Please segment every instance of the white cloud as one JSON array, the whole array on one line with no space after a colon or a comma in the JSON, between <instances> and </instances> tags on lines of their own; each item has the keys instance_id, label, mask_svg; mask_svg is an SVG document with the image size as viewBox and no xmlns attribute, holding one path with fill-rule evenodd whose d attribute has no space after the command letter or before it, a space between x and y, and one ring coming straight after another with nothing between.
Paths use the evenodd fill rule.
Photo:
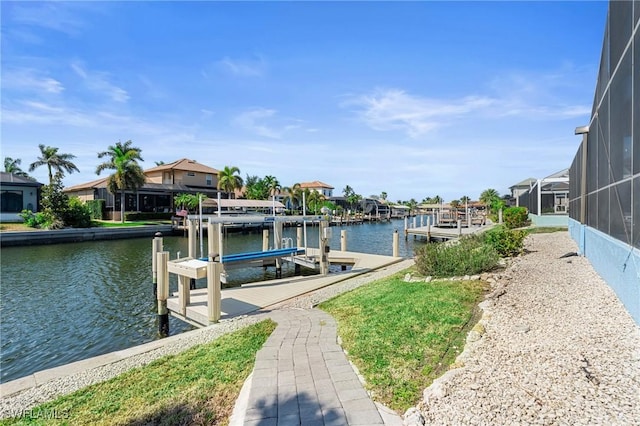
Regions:
<instances>
[{"instance_id":1,"label":"white cloud","mask_svg":"<svg viewBox=\"0 0 640 426\"><path fill-rule=\"evenodd\" d=\"M470 113L484 109L492 105L496 101L488 97L470 96L454 100L448 100L422 97L409 94L399 89L378 89L369 94L361 95L349 100L345 105L354 105L360 108L358 112L362 120L373 129L382 131L391 130L401 130L407 133L411 138L417 138L439 127L447 125L454 119Z\"/></svg>"},{"instance_id":2,"label":"white cloud","mask_svg":"<svg viewBox=\"0 0 640 426\"><path fill-rule=\"evenodd\" d=\"M267 65L266 62L262 56L258 56L257 59L249 60L242 60L225 57L217 62L218 65L228 72L234 75L244 77L260 77L265 73Z\"/></svg>"},{"instance_id":3,"label":"white cloud","mask_svg":"<svg viewBox=\"0 0 640 426\"><path fill-rule=\"evenodd\" d=\"M34 69L25 68L21 69L12 69L4 72L2 78L2 84L4 89L16 89L28 92L34 92L40 94L58 94L64 91L65 88L61 82L53 78L43 75L42 72Z\"/></svg>"},{"instance_id":4,"label":"white cloud","mask_svg":"<svg viewBox=\"0 0 640 426\"><path fill-rule=\"evenodd\" d=\"M80 62L74 62L70 64L71 69L80 77L81 77L88 89L99 94L107 97L116 102L124 103L131 99L127 91L113 84L109 80L109 74L105 72L99 72L87 71Z\"/></svg>"},{"instance_id":5,"label":"white cloud","mask_svg":"<svg viewBox=\"0 0 640 426\"><path fill-rule=\"evenodd\" d=\"M303 121L298 119L278 116L276 110L265 108L253 108L239 114L232 119L232 124L247 131L257 135L272 139L281 139L285 134L297 129L304 129L302 125Z\"/></svg>"}]
</instances>

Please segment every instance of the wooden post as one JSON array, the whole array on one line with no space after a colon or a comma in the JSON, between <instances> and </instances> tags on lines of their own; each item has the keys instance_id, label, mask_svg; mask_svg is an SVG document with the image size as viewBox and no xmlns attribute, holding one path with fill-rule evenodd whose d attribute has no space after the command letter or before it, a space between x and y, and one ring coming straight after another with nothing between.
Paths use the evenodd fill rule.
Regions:
<instances>
[{"instance_id":1,"label":"wooden post","mask_svg":"<svg viewBox=\"0 0 640 426\"><path fill-rule=\"evenodd\" d=\"M341 251L345 252L346 250L347 252L347 231L345 230L341 230Z\"/></svg>"},{"instance_id":2,"label":"wooden post","mask_svg":"<svg viewBox=\"0 0 640 426\"><path fill-rule=\"evenodd\" d=\"M428 216L427 219L427 241L430 242L431 240L431 216Z\"/></svg>"},{"instance_id":3,"label":"wooden post","mask_svg":"<svg viewBox=\"0 0 640 426\"><path fill-rule=\"evenodd\" d=\"M393 245L392 249L393 253L392 252L393 257L399 257L399 237L397 229L395 229L393 235Z\"/></svg>"},{"instance_id":4,"label":"wooden post","mask_svg":"<svg viewBox=\"0 0 640 426\"><path fill-rule=\"evenodd\" d=\"M213 257L210 256L207 265L207 300L208 318L210 323L214 323L219 321L221 316L221 284L220 280L221 264L213 261Z\"/></svg>"},{"instance_id":5,"label":"wooden post","mask_svg":"<svg viewBox=\"0 0 640 426\"><path fill-rule=\"evenodd\" d=\"M439 226L439 213L436 209L436 211L434 211L434 226Z\"/></svg>"},{"instance_id":6,"label":"wooden post","mask_svg":"<svg viewBox=\"0 0 640 426\"><path fill-rule=\"evenodd\" d=\"M329 259L328 261L329 253L329 237L330 229L326 220L321 220L319 228L320 230L320 242L319 247L321 258L320 267L320 271L321 275L327 275L329 271Z\"/></svg>"},{"instance_id":7,"label":"wooden post","mask_svg":"<svg viewBox=\"0 0 640 426\"><path fill-rule=\"evenodd\" d=\"M188 257L193 258L197 257L196 256L196 224L195 220L188 219Z\"/></svg>"},{"instance_id":8,"label":"wooden post","mask_svg":"<svg viewBox=\"0 0 640 426\"><path fill-rule=\"evenodd\" d=\"M500 208L498 213L499 219L498 218L498 223L501 224L503 223L503 212L502 208Z\"/></svg>"},{"instance_id":9,"label":"wooden post","mask_svg":"<svg viewBox=\"0 0 640 426\"><path fill-rule=\"evenodd\" d=\"M160 336L165 337L169 335L169 326L167 302L169 291L169 276L167 263L169 259L169 252L162 251L157 253L156 258L156 264L158 273L158 277L156 293L157 297L157 303L158 333Z\"/></svg>"},{"instance_id":10,"label":"wooden post","mask_svg":"<svg viewBox=\"0 0 640 426\"><path fill-rule=\"evenodd\" d=\"M415 228L413 229L417 228L417 218L415 215L413 218L413 224L412 228Z\"/></svg>"},{"instance_id":11,"label":"wooden post","mask_svg":"<svg viewBox=\"0 0 640 426\"><path fill-rule=\"evenodd\" d=\"M180 314L186 317L186 308L189 303L190 305L190 293L189 288L187 284L188 277L180 275L178 275L178 299Z\"/></svg>"},{"instance_id":12,"label":"wooden post","mask_svg":"<svg viewBox=\"0 0 640 426\"><path fill-rule=\"evenodd\" d=\"M157 232L154 237L152 241L152 284L153 288L154 296L157 296L157 254L163 250L163 242L162 233Z\"/></svg>"},{"instance_id":13,"label":"wooden post","mask_svg":"<svg viewBox=\"0 0 640 426\"><path fill-rule=\"evenodd\" d=\"M208 257L216 256L220 256L219 240L220 224L214 223L208 223L207 231L208 237Z\"/></svg>"},{"instance_id":14,"label":"wooden post","mask_svg":"<svg viewBox=\"0 0 640 426\"><path fill-rule=\"evenodd\" d=\"M282 240L283 223L279 221L274 221L274 249L280 249L282 245L281 238ZM275 258L276 272L276 278L282 278L282 262L280 258Z\"/></svg>"},{"instance_id":15,"label":"wooden post","mask_svg":"<svg viewBox=\"0 0 640 426\"><path fill-rule=\"evenodd\" d=\"M467 226L469 228L471 228L472 224L470 211L469 208L466 208Z\"/></svg>"},{"instance_id":16,"label":"wooden post","mask_svg":"<svg viewBox=\"0 0 640 426\"><path fill-rule=\"evenodd\" d=\"M404 218L404 228L405 240L409 239L408 238L408 218L406 215Z\"/></svg>"},{"instance_id":17,"label":"wooden post","mask_svg":"<svg viewBox=\"0 0 640 426\"><path fill-rule=\"evenodd\" d=\"M421 215L420 218L420 226L423 227L424 225L424 215Z\"/></svg>"},{"instance_id":18,"label":"wooden post","mask_svg":"<svg viewBox=\"0 0 640 426\"><path fill-rule=\"evenodd\" d=\"M461 221L459 218L457 221L457 226L458 236L459 238L462 234Z\"/></svg>"},{"instance_id":19,"label":"wooden post","mask_svg":"<svg viewBox=\"0 0 640 426\"><path fill-rule=\"evenodd\" d=\"M301 226L298 226L296 230L297 247L299 248L303 246L303 230Z\"/></svg>"},{"instance_id":20,"label":"wooden post","mask_svg":"<svg viewBox=\"0 0 640 426\"><path fill-rule=\"evenodd\" d=\"M262 249L263 251L267 251L269 248L269 229L265 228L262 232L263 234Z\"/></svg>"}]
</instances>

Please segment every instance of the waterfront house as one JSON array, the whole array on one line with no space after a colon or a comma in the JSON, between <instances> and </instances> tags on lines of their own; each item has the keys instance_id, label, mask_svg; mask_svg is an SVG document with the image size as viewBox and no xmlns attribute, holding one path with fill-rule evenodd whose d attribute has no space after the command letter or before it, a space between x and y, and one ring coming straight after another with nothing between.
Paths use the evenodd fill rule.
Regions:
<instances>
[{"instance_id":1,"label":"waterfront house","mask_svg":"<svg viewBox=\"0 0 640 426\"><path fill-rule=\"evenodd\" d=\"M544 178L536 180L528 191L520 193L516 199L516 205L527 207L529 211L529 216L533 223L539 226L567 226L568 214L569 184L569 170L565 169Z\"/></svg>"},{"instance_id":2,"label":"waterfront house","mask_svg":"<svg viewBox=\"0 0 640 426\"><path fill-rule=\"evenodd\" d=\"M33 212L38 212L38 202L41 188L43 184L31 179L4 172L0 172L0 222L22 222L22 218L18 214L23 210L30 210Z\"/></svg>"},{"instance_id":3,"label":"waterfront house","mask_svg":"<svg viewBox=\"0 0 640 426\"><path fill-rule=\"evenodd\" d=\"M173 162L144 170L146 180L144 185L136 191L125 191L125 211L168 213L174 211L173 199L175 195L182 193L196 194L201 193L210 198L217 198L218 170L200 163L194 160L184 158ZM107 189L107 176L87 183L64 188L64 192L71 196L77 196L84 201L101 199L105 201L105 215L110 218L120 212L120 194L110 194Z\"/></svg>"},{"instance_id":4,"label":"waterfront house","mask_svg":"<svg viewBox=\"0 0 640 426\"><path fill-rule=\"evenodd\" d=\"M300 188L304 190L304 189L308 189L311 191L315 191L328 198L332 197L333 193L334 187L320 181L315 181L311 182L304 182L300 183Z\"/></svg>"}]
</instances>

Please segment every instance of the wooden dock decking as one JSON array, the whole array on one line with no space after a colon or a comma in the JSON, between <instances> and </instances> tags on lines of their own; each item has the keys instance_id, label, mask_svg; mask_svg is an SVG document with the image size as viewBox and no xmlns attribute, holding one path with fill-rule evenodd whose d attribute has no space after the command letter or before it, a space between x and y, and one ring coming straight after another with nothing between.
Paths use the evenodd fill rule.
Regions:
<instances>
[{"instance_id":1,"label":"wooden dock decking","mask_svg":"<svg viewBox=\"0 0 640 426\"><path fill-rule=\"evenodd\" d=\"M324 275L286 278L245 284L239 287L225 289L221 289L221 319L226 319L256 311L326 286L334 284L364 273L401 261L401 257L384 256L344 251L330 251L329 256L329 263L352 264L352 270ZM187 306L185 316L181 315L177 292L173 294L167 299L167 307L171 314L185 321L198 326L208 326L207 288L190 290L190 302ZM308 249L310 256L319 254L319 249Z\"/></svg>"},{"instance_id":2,"label":"wooden dock decking","mask_svg":"<svg viewBox=\"0 0 640 426\"><path fill-rule=\"evenodd\" d=\"M423 236L429 238L451 239L455 239L465 235L469 235L481 232L483 232L494 225L484 225L480 226L462 227L452 227L420 226L422 227L409 228L405 230L405 235Z\"/></svg>"}]
</instances>

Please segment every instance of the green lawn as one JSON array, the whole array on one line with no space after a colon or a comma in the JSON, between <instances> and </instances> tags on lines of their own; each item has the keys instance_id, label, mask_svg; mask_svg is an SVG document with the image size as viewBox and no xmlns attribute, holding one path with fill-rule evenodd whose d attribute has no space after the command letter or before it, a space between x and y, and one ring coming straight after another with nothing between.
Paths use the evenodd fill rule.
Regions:
<instances>
[{"instance_id":1,"label":"green lawn","mask_svg":"<svg viewBox=\"0 0 640 426\"><path fill-rule=\"evenodd\" d=\"M367 285L323 303L319 307L334 316L338 323L338 332L351 359L363 375L376 400L401 413L419 401L423 390L436 378L444 372L463 348L467 330L476 307L486 290L486 284L479 281L440 281L407 283L402 280L405 272Z\"/></svg>"},{"instance_id":2,"label":"green lawn","mask_svg":"<svg viewBox=\"0 0 640 426\"><path fill-rule=\"evenodd\" d=\"M122 424L133 425L153 424L172 425L186 424L219 425L226 424L243 383L253 368L256 353L277 325L272 321L266 320L220 338L210 343L194 347L178 355L161 358L143 367L132 370L106 382L93 385L30 410L18 418L1 420L0 425L29 424L110 425Z\"/></svg>"}]
</instances>

